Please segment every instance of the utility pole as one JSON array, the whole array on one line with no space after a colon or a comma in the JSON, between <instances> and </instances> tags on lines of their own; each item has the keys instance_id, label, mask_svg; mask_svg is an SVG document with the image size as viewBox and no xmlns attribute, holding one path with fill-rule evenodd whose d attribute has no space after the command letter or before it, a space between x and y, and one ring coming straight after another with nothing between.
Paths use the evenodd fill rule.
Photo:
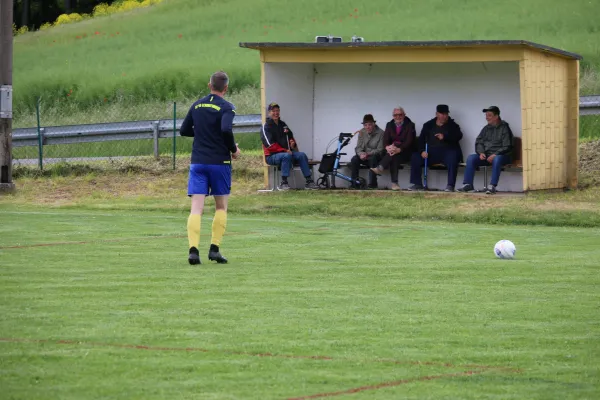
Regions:
<instances>
[{"instance_id":1,"label":"utility pole","mask_svg":"<svg viewBox=\"0 0 600 400\"><path fill-rule=\"evenodd\" d=\"M13 39L12 29L13 17L13 0L0 0L0 191L10 191L14 189L14 184L12 181L12 73Z\"/></svg>"}]
</instances>

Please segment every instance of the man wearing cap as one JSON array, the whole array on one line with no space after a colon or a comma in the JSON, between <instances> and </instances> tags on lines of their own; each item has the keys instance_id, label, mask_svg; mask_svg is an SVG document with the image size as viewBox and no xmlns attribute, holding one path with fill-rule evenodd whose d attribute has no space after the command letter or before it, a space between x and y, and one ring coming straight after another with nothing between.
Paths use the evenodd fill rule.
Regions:
<instances>
[{"instance_id":1,"label":"man wearing cap","mask_svg":"<svg viewBox=\"0 0 600 400\"><path fill-rule=\"evenodd\" d=\"M363 128L356 132L359 136L355 150L355 154L351 160L350 164L351 170L351 178L355 181L359 176L360 165L368 166L371 170L369 171L369 188L377 188L377 176L373 169L377 167L384 151L384 146L383 141L384 131L376 125L376 122L371 114L366 114L363 118Z\"/></svg>"},{"instance_id":2,"label":"man wearing cap","mask_svg":"<svg viewBox=\"0 0 600 400\"><path fill-rule=\"evenodd\" d=\"M423 126L418 142L419 151L413 154L411 159L410 190L423 190L422 176L422 168L424 164L424 160L428 159L428 165L441 164L445 165L448 171L447 185L445 191L450 192L454 191L459 164L462 160L462 152L459 142L463 136L460 126L449 116L449 109L448 105L441 104L436 107L436 117L425 123Z\"/></svg>"},{"instance_id":3,"label":"man wearing cap","mask_svg":"<svg viewBox=\"0 0 600 400\"><path fill-rule=\"evenodd\" d=\"M480 166L492 166L492 174L490 184L485 188L486 194L495 194L501 172L502 166L510 163L511 159L510 155L513 150L513 134L507 122L503 121L500 117L500 109L496 106L491 106L482 110L485 114L485 117L488 124L482 129L476 140L475 147L476 154L471 154L467 159L465 172L463 182L463 187L457 190L464 192L469 192L474 191L473 181L476 168Z\"/></svg>"},{"instance_id":4,"label":"man wearing cap","mask_svg":"<svg viewBox=\"0 0 600 400\"><path fill-rule=\"evenodd\" d=\"M306 153L298 151L298 147L291 130L284 121L280 119L280 107L277 103L273 102L268 105L269 116L262 128L261 136L266 162L270 165L277 165L281 167L281 183L279 187L280 190L289 190L288 177L294 162L298 164L306 180L305 189L316 189L317 187L313 181Z\"/></svg>"}]
</instances>

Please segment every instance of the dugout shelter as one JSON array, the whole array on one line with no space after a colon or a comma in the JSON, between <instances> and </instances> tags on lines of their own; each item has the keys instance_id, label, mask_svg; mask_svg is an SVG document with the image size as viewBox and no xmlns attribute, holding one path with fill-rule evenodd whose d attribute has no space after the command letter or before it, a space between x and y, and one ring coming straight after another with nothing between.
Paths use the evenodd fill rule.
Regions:
<instances>
[{"instance_id":1,"label":"dugout shelter","mask_svg":"<svg viewBox=\"0 0 600 400\"><path fill-rule=\"evenodd\" d=\"M436 104L449 104L451 117L461 126L464 136L460 143L465 158L474 151L475 139L486 122L482 109L494 104L500 108L502 118L510 124L517 143L513 164L507 167L501 177L498 190L511 192L576 187L578 176L579 98L579 55L540 44L521 40L475 40L471 41L399 41L377 42L299 43L270 42L240 43L241 47L259 51L261 71L261 97L263 122L267 114L266 105L275 100L281 107L281 116L294 132L302 151L312 160L318 161L324 153L335 150L329 142L341 132L353 132L361 128L362 115L372 113L383 130L395 106L402 106L416 125L418 135L423 123L434 117ZM428 177L429 187L445 188L446 171L432 171ZM400 172L399 183L403 187L408 185L408 165ZM484 187L483 173L476 173L475 187ZM349 161L355 144L351 143L343 161ZM265 168L265 183L274 169ZM462 182L463 167L458 173L457 186ZM380 178L380 187L386 184Z\"/></svg>"}]
</instances>

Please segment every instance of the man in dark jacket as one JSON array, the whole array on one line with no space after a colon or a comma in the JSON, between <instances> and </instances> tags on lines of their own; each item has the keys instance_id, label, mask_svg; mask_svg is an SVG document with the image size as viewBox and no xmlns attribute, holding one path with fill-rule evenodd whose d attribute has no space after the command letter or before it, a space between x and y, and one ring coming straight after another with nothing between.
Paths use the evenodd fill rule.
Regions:
<instances>
[{"instance_id":1,"label":"man in dark jacket","mask_svg":"<svg viewBox=\"0 0 600 400\"><path fill-rule=\"evenodd\" d=\"M400 190L398 183L398 170L401 164L405 164L409 163L413 152L416 151L416 134L415 125L407 115L402 107L396 107L393 111L393 119L387 123L383 138L385 149L384 155L376 168L370 168L376 175L381 175L384 169L390 168L391 182L391 190Z\"/></svg>"},{"instance_id":2,"label":"man in dark jacket","mask_svg":"<svg viewBox=\"0 0 600 400\"><path fill-rule=\"evenodd\" d=\"M313 181L308 159L305 153L298 151L298 147L291 130L284 121L280 119L280 106L274 102L268 105L269 116L262 128L261 137L266 163L270 165L277 165L281 167L281 182L279 188L281 190L289 190L288 177L294 162L298 163L303 174L306 180L305 189L316 189L317 187Z\"/></svg>"},{"instance_id":3,"label":"man in dark jacket","mask_svg":"<svg viewBox=\"0 0 600 400\"><path fill-rule=\"evenodd\" d=\"M492 174L490 183L485 189L487 194L495 194L501 172L502 166L511 163L511 154L513 150L513 134L507 122L500 119L500 109L496 106L491 106L483 110L488 124L482 129L476 140L475 147L476 154L471 154L467 159L465 172L463 182L464 186L458 190L464 192L469 192L474 190L473 184L474 180L475 169L480 166L492 166Z\"/></svg>"},{"instance_id":4,"label":"man in dark jacket","mask_svg":"<svg viewBox=\"0 0 600 400\"><path fill-rule=\"evenodd\" d=\"M447 185L445 191L451 192L454 191L458 169L458 165L462 159L462 153L459 142L463 136L460 126L449 116L449 106L441 104L436 107L436 118L429 121L424 124L418 142L418 152L413 154L411 158L411 173L409 190L423 190L422 177L422 167L426 158L428 161L428 165L441 164L445 165L448 170L448 176Z\"/></svg>"}]
</instances>

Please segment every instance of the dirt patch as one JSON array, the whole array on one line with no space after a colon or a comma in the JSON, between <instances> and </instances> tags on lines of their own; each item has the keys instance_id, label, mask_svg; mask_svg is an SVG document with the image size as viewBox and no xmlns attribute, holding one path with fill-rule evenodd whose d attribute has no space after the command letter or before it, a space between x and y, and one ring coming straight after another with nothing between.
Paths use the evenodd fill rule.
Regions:
<instances>
[{"instance_id":1,"label":"dirt patch","mask_svg":"<svg viewBox=\"0 0 600 400\"><path fill-rule=\"evenodd\" d=\"M596 140L598 141L594 141L580 144L579 149L579 171L583 173L589 173L600 172L600 140Z\"/></svg>"},{"instance_id":2,"label":"dirt patch","mask_svg":"<svg viewBox=\"0 0 600 400\"><path fill-rule=\"evenodd\" d=\"M156 160L150 158L142 161L124 163L116 165L85 167L66 165L61 165L51 170L38 171L21 169L15 178L17 189L12 201L51 205L62 205L81 202L87 199L110 200L139 198L178 199L185 203L189 163L189 158L177 160L177 170L171 170L172 160L167 158ZM580 189L586 189L573 192L537 195L460 195L456 193L432 192L424 193L394 192L390 190L366 191L330 191L329 195L339 195L355 198L369 198L405 196L422 197L434 202L452 203L453 207L467 213L498 208L513 207L528 210L600 210L600 140L580 144ZM263 159L261 154L246 154L234 164L232 192L235 195L253 195L264 186L263 173Z\"/></svg>"}]
</instances>

